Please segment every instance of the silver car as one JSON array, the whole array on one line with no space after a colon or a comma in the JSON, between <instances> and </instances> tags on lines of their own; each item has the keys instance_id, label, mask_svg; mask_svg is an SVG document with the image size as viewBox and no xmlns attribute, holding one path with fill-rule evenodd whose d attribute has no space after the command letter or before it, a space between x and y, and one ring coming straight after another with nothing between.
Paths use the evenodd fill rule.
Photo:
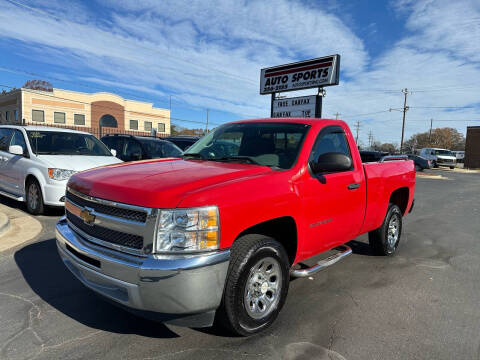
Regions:
<instances>
[{"instance_id":1,"label":"silver car","mask_svg":"<svg viewBox=\"0 0 480 360\"><path fill-rule=\"evenodd\" d=\"M446 149L436 148L424 148L420 151L419 155L424 158L431 161L433 167L446 166L450 167L450 169L454 169L456 165L456 155L451 151Z\"/></svg>"}]
</instances>

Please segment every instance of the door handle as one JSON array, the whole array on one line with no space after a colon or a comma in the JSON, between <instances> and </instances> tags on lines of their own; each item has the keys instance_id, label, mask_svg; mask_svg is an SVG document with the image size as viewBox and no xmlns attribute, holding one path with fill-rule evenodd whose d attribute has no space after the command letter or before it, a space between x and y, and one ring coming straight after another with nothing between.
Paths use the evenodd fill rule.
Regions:
<instances>
[{"instance_id":1,"label":"door handle","mask_svg":"<svg viewBox=\"0 0 480 360\"><path fill-rule=\"evenodd\" d=\"M349 185L346 187L350 190L353 190L357 189L361 186L360 183L353 183Z\"/></svg>"}]
</instances>

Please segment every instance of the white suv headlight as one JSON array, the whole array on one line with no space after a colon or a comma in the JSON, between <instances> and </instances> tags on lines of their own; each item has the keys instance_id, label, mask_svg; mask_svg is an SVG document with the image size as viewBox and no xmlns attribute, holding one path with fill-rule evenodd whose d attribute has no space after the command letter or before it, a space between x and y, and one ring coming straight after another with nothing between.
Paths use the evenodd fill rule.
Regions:
<instances>
[{"instance_id":1,"label":"white suv headlight","mask_svg":"<svg viewBox=\"0 0 480 360\"><path fill-rule=\"evenodd\" d=\"M155 253L170 252L193 252L213 250L218 249L220 244L219 223L219 215L217 206L207 206L209 207L176 209L172 210L161 210L159 215L155 248Z\"/></svg>"},{"instance_id":2,"label":"white suv headlight","mask_svg":"<svg viewBox=\"0 0 480 360\"><path fill-rule=\"evenodd\" d=\"M58 181L67 180L77 171L64 169L54 168L48 168L48 174L50 178Z\"/></svg>"}]
</instances>

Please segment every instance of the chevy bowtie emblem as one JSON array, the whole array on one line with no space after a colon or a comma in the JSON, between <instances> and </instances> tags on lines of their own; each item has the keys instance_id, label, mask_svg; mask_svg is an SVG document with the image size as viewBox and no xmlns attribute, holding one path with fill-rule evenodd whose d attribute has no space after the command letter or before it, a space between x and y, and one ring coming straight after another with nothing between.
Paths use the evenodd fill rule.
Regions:
<instances>
[{"instance_id":1,"label":"chevy bowtie emblem","mask_svg":"<svg viewBox=\"0 0 480 360\"><path fill-rule=\"evenodd\" d=\"M84 223L88 225L93 225L95 221L96 216L92 214L91 213L90 211L85 209L80 212L80 216Z\"/></svg>"}]
</instances>

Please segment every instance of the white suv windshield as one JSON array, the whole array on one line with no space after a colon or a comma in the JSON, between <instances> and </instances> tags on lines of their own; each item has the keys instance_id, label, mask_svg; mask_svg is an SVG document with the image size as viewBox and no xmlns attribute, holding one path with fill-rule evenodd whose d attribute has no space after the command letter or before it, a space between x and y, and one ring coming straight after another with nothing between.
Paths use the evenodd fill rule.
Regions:
<instances>
[{"instance_id":1,"label":"white suv windshield","mask_svg":"<svg viewBox=\"0 0 480 360\"><path fill-rule=\"evenodd\" d=\"M27 131L28 138L33 152L38 155L76 155L99 156L113 156L106 146L92 135L86 134L65 132L47 131Z\"/></svg>"},{"instance_id":2,"label":"white suv windshield","mask_svg":"<svg viewBox=\"0 0 480 360\"><path fill-rule=\"evenodd\" d=\"M455 156L451 151L447 150L435 150L435 155L440 155L451 156Z\"/></svg>"}]
</instances>

